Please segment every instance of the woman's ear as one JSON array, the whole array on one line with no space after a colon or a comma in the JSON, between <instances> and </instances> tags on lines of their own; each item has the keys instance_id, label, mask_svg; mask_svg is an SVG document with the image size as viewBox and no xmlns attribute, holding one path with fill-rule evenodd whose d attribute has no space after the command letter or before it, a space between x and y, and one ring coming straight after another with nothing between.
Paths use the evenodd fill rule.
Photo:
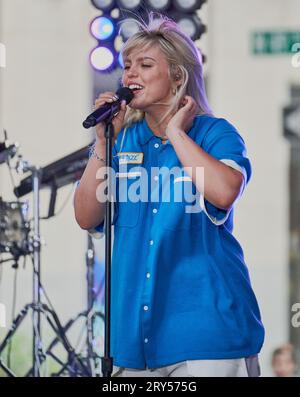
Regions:
<instances>
[{"instance_id":1,"label":"woman's ear","mask_svg":"<svg viewBox=\"0 0 300 397\"><path fill-rule=\"evenodd\" d=\"M177 72L174 77L174 81L178 84L175 85L180 86L182 84L181 79L182 81L181 73L179 72Z\"/></svg>"},{"instance_id":2,"label":"woman's ear","mask_svg":"<svg viewBox=\"0 0 300 397\"><path fill-rule=\"evenodd\" d=\"M172 80L176 82L181 81L182 77L182 74L178 66L176 66L172 65L171 68L171 74Z\"/></svg>"}]
</instances>

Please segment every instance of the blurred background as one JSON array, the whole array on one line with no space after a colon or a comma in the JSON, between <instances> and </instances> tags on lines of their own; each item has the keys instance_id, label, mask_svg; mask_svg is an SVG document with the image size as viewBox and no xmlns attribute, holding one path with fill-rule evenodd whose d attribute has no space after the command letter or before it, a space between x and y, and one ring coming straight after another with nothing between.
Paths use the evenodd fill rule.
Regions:
<instances>
[{"instance_id":1,"label":"blurred background","mask_svg":"<svg viewBox=\"0 0 300 397\"><path fill-rule=\"evenodd\" d=\"M82 122L91 109L95 98L100 91L117 89L122 70L117 53L126 37L118 36L117 21L127 17L126 10L138 11L153 7L174 18L196 42L205 56L205 75L209 101L216 116L225 118L235 125L245 140L253 169L253 178L236 207L234 234L242 245L266 330L266 339L260 358L263 376L284 376L274 370L274 351L283 345L286 361L293 360L294 364L291 374L296 373L300 354L300 226L299 218L300 186L300 6L299 0L248 0L166 1L162 0L140 1L41 0L0 0L0 142L3 155L10 151L11 158L15 148L8 149L12 143L19 142L19 154L34 167L48 167L49 180L41 191L41 216L55 215L41 221L41 277L43 286L63 326L88 308L87 276L93 245L96 265L92 284L97 297L96 311L103 311L103 274L104 240L88 239L87 233L80 229L74 219L72 201L75 181L83 168L87 145L93 140L93 133L83 129ZM32 355L32 331L31 312L27 316L1 354L1 346L14 318L26 304L32 302L32 262L29 256L16 261L5 261L9 253L1 252L0 257L0 357L20 377L30 370ZM5 214L14 216L17 226L20 221L20 208L29 219L33 211L33 194L20 182L31 173L21 173L22 163L19 158L19 172L9 170L4 159L0 165L1 227L2 239L7 238L6 229L15 225L5 223ZM86 318L83 313L68 330L68 339L80 349L86 338ZM95 350L101 351L103 344L103 323L100 315L96 316ZM44 319L42 329L45 348L56 336ZM58 360L48 358L44 370L45 375L60 370ZM57 356L63 361L67 358L64 348L58 343L55 347ZM15 204L14 184L22 204ZM52 195L52 205L57 192L54 210L48 212ZM0 376L7 376L7 371L0 366ZM135 27L128 25L128 36L134 32ZM17 154L10 161L14 166L18 159ZM22 238L22 233L17 231L17 238ZM5 140L4 129L10 143ZM43 301L47 302L46 296L42 293ZM74 158L67 157L74 152Z\"/></svg>"}]
</instances>

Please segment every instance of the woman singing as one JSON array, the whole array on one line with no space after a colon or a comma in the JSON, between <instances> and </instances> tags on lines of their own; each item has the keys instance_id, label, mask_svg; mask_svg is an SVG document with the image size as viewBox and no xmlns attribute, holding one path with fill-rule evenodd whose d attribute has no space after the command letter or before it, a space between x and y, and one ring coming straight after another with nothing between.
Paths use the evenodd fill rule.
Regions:
<instances>
[{"instance_id":1,"label":"woman singing","mask_svg":"<svg viewBox=\"0 0 300 397\"><path fill-rule=\"evenodd\" d=\"M111 351L117 376L166 376L170 377L227 376L259 376L258 354L264 341L264 331L257 302L250 281L241 246L233 235L233 209L251 176L251 166L246 154L245 143L233 125L226 120L213 115L206 97L201 56L193 41L182 32L176 23L165 17L150 15L148 24L140 22L140 31L127 40L122 51L124 67L121 84L134 90L134 97L128 106L123 102L120 111L113 121L115 133L113 152L113 168L115 173L116 197L114 204L114 241L112 261L112 312ZM105 167L105 152L104 123L99 123L96 129L96 140L90 158L75 194L75 215L80 228L103 230L105 205L96 194L104 181L95 178L98 171ZM96 108L117 99L112 92L105 92L96 99Z\"/></svg>"}]
</instances>

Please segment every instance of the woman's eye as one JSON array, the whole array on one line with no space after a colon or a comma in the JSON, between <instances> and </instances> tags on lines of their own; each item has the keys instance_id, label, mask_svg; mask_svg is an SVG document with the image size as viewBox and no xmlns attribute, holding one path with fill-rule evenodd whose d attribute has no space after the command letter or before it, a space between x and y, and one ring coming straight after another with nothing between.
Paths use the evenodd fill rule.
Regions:
<instances>
[{"instance_id":1,"label":"woman's eye","mask_svg":"<svg viewBox=\"0 0 300 397\"><path fill-rule=\"evenodd\" d=\"M152 65L148 65L144 64L141 66L144 67L148 68L152 67ZM124 70L126 70L130 68L130 66L124 66Z\"/></svg>"}]
</instances>

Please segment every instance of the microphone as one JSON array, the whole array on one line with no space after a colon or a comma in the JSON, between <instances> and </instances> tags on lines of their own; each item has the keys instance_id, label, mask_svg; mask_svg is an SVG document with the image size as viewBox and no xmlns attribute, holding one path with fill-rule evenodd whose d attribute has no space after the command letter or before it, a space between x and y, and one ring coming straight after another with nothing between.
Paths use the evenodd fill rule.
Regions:
<instances>
[{"instance_id":1,"label":"microphone","mask_svg":"<svg viewBox=\"0 0 300 397\"><path fill-rule=\"evenodd\" d=\"M119 112L122 99L126 101L126 104L130 103L134 96L133 90L132 90L127 87L122 87L117 90L116 95L120 98L116 101L111 103L107 103L102 106L89 115L83 123L82 122L83 127L87 129L94 126L99 123L103 121L107 121L109 119L113 117Z\"/></svg>"}]
</instances>

